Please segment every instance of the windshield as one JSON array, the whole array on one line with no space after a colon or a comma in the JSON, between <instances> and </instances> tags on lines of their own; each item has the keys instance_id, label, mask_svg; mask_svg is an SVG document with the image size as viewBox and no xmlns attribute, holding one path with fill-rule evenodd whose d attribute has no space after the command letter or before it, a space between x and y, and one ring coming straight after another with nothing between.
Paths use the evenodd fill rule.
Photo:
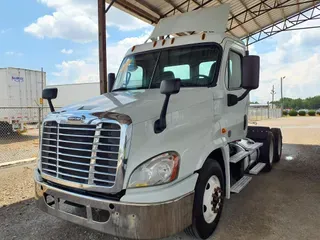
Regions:
<instances>
[{"instance_id":1,"label":"windshield","mask_svg":"<svg viewBox=\"0 0 320 240\"><path fill-rule=\"evenodd\" d=\"M181 78L181 87L188 87L207 86L215 80L215 74L217 70L217 65L220 55L220 48L215 45L194 45L192 46L166 49L127 56L123 61L120 67L113 89L114 91L119 90L131 90L138 89L159 88L162 80L167 80L177 78Z\"/></svg>"}]
</instances>

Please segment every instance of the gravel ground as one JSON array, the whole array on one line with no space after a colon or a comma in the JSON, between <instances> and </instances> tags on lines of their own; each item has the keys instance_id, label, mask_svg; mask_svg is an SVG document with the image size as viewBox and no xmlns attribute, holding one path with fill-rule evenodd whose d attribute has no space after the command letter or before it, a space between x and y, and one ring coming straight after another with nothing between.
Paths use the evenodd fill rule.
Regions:
<instances>
[{"instance_id":1,"label":"gravel ground","mask_svg":"<svg viewBox=\"0 0 320 240\"><path fill-rule=\"evenodd\" d=\"M39 129L31 129L26 132L21 134L15 133L10 135L4 136L0 136L0 163L3 163L13 161L26 159L36 157L38 153L39 143L38 133Z\"/></svg>"},{"instance_id":2,"label":"gravel ground","mask_svg":"<svg viewBox=\"0 0 320 240\"><path fill-rule=\"evenodd\" d=\"M259 122L259 125L282 126L285 142L282 159L270 173L263 173L256 176L240 194L232 195L231 199L226 202L223 214L218 228L213 238L217 240L227 239L238 240L257 240L261 239L268 240L308 240L319 239L320 231L320 150L320 122L309 118L294 119L286 118L278 120ZM110 240L115 238L49 216L36 209L32 198L33 192L32 169L35 165L25 165L0 170L0 239L55 239L79 240L83 239L102 240ZM182 234L166 239L189 239Z\"/></svg>"}]
</instances>

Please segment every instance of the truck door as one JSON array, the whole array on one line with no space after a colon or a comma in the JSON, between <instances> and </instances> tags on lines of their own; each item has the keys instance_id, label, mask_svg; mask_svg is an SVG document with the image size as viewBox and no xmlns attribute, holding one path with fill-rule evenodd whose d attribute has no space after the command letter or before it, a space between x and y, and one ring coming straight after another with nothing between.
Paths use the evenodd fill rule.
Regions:
<instances>
[{"instance_id":1,"label":"truck door","mask_svg":"<svg viewBox=\"0 0 320 240\"><path fill-rule=\"evenodd\" d=\"M228 134L229 142L232 141L238 140L246 136L247 129L247 125L248 101L248 97L240 101L232 106L228 106L228 94L237 95L235 96L239 97L246 91L241 87L242 77L242 60L245 53L245 50L243 46L235 42L227 41L225 47L225 53L224 60L225 58L224 81L226 94L225 95L225 106L226 122Z\"/></svg>"}]
</instances>

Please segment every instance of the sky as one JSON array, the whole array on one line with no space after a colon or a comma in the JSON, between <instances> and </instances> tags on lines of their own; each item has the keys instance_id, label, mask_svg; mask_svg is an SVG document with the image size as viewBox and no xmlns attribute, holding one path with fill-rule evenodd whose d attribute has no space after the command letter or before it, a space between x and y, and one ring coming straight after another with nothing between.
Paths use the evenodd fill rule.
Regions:
<instances>
[{"instance_id":1,"label":"sky","mask_svg":"<svg viewBox=\"0 0 320 240\"><path fill-rule=\"evenodd\" d=\"M47 74L47 84L57 84L95 82L99 80L98 72L97 11L96 0L24 0L19 2L19 8L16 7L16 1L2 1L0 11L0 67L15 67L40 70L42 66ZM251 92L251 100L265 103L271 100L271 87L275 85L275 100L280 98L280 77L285 76L284 83L284 97L302 98L320 95L320 28L311 30L291 31L278 34L261 42L251 45L249 53L259 55L261 59L261 77L259 89ZM116 72L119 65L126 51L134 45L143 43L151 32L153 27L113 7L108 14L107 22L108 72ZM320 26L320 20L311 20L304 26Z\"/></svg>"}]
</instances>

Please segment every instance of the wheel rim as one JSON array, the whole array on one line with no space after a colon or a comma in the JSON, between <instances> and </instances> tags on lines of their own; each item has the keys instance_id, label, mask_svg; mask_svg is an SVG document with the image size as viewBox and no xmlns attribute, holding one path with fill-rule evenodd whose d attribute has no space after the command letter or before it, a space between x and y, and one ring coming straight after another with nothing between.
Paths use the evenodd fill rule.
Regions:
<instances>
[{"instance_id":1,"label":"wheel rim","mask_svg":"<svg viewBox=\"0 0 320 240\"><path fill-rule=\"evenodd\" d=\"M274 143L272 140L270 143L269 156L269 160L271 165L273 163L274 151Z\"/></svg>"},{"instance_id":2,"label":"wheel rim","mask_svg":"<svg viewBox=\"0 0 320 240\"><path fill-rule=\"evenodd\" d=\"M207 183L204 191L203 204L203 214L205 221L209 224L211 224L216 218L221 207L222 199L222 193L220 181L218 177L214 175L215 176L211 176Z\"/></svg>"},{"instance_id":3,"label":"wheel rim","mask_svg":"<svg viewBox=\"0 0 320 240\"><path fill-rule=\"evenodd\" d=\"M281 141L281 137L279 134L278 141L278 153L279 157L281 154L282 146Z\"/></svg>"}]
</instances>

